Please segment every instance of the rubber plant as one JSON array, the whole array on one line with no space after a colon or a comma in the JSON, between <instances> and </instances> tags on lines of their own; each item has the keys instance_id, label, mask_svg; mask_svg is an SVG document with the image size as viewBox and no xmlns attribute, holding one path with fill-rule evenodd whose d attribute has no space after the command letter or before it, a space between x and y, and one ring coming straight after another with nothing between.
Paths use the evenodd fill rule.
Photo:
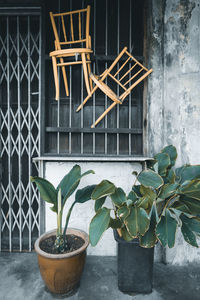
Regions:
<instances>
[{"instance_id":1,"label":"rubber plant","mask_svg":"<svg viewBox=\"0 0 200 300\"><path fill-rule=\"evenodd\" d=\"M148 248L154 247L158 241L165 247L173 248L175 241L177 228L180 227L185 241L194 247L198 247L197 238L200 234L200 165L184 165L178 168L174 168L177 156L177 152L175 146L169 145L159 153L155 155L154 160L150 161L147 168L139 173L133 172L136 177L136 180L129 194L127 196L122 188L116 186L108 180L104 180L96 186L91 196L95 203L95 209L96 213L90 224L89 235L92 246L96 245L104 232L109 228L115 228L123 239L129 241L135 238L139 238L140 246ZM112 209L104 206L105 201L108 196L111 200L113 207Z\"/></svg>"},{"instance_id":2,"label":"rubber plant","mask_svg":"<svg viewBox=\"0 0 200 300\"><path fill-rule=\"evenodd\" d=\"M88 186L82 189L77 190L75 195L75 199L68 211L65 223L64 229L62 228L62 224L63 210L66 203L68 199L74 192L77 188L79 184L82 177L92 173L94 174L94 171L90 170L82 174L81 173L81 169L79 165L75 165L63 178L58 185L56 189L52 183L45 179L40 177L31 177L31 181L36 183L40 193L42 199L47 202L52 204L51 210L57 214L57 227L56 238L54 246L56 252L60 254L65 252L68 248L67 237L66 233L69 221L73 208L76 203L84 203L91 199L91 194L94 189L95 185Z\"/></svg>"}]
</instances>

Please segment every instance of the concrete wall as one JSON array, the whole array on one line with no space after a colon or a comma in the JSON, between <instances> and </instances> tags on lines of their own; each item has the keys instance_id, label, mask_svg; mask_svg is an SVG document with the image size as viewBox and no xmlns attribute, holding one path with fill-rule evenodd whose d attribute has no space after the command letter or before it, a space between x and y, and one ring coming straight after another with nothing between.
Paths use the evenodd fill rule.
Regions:
<instances>
[{"instance_id":1,"label":"concrete wall","mask_svg":"<svg viewBox=\"0 0 200 300\"><path fill-rule=\"evenodd\" d=\"M200 0L189 1L187 0L170 0L166 1L154 0L147 0L148 5L147 12L148 17L147 28L147 58L149 65L154 71L148 80L147 99L147 142L146 147L150 156L157 152L167 144L174 144L177 148L179 156L177 162L177 166L187 163L194 164L200 164L200 101L199 97L200 93L200 35L199 31L200 19ZM95 170L96 175L90 175L82 181L80 187L86 184L96 183L105 178L111 180L118 186L122 186L127 193L133 182L132 170L141 168L138 164L128 163L112 163L104 162L102 163L81 163L83 171L91 168ZM183 264L193 261L200 261L200 251L186 244L178 232L176 247L172 250L167 249L165 255L165 261L172 263ZM80 207L75 208L71 218L70 226L79 227L88 230L89 221L94 214L93 206L92 202ZM88 253L98 255L115 255L116 251L116 246L110 229L103 237L97 247L89 249ZM72 167L73 163L47 163L45 174L46 178L57 184L60 178ZM47 209L46 228L48 230L55 227L55 219L51 211ZM161 255L158 249L157 260L161 259Z\"/></svg>"},{"instance_id":2,"label":"concrete wall","mask_svg":"<svg viewBox=\"0 0 200 300\"><path fill-rule=\"evenodd\" d=\"M199 29L200 21L200 0L189 1L185 0L162 1L156 0L152 0L151 5L149 3L148 36L148 46L150 50L148 62L154 70L153 75L149 78L148 91L148 114L147 118L148 122L148 140L149 154L153 154L167 144L174 144L178 151L178 157L177 166L187 163L194 164L200 164L200 58L200 33ZM177 238L176 247L172 250L166 249L166 262L182 264L193 261L200 261L200 251L192 247L185 243L179 233Z\"/></svg>"}]
</instances>

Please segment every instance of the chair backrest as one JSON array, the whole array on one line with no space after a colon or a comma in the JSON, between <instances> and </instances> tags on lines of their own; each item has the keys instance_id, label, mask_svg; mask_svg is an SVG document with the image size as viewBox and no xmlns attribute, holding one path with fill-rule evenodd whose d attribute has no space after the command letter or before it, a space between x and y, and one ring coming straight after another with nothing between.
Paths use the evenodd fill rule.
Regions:
<instances>
[{"instance_id":1,"label":"chair backrest","mask_svg":"<svg viewBox=\"0 0 200 300\"><path fill-rule=\"evenodd\" d=\"M87 48L91 48L91 41L89 33L90 17L90 6L88 5L86 9L82 9L68 12L54 14L50 11L50 17L54 33L55 39L55 46L56 50L60 50L69 46L77 46L77 44L80 44Z\"/></svg>"},{"instance_id":2,"label":"chair backrest","mask_svg":"<svg viewBox=\"0 0 200 300\"><path fill-rule=\"evenodd\" d=\"M131 90L149 75L152 71L152 69L148 69L144 66L137 60L127 51L127 47L125 47L120 53L111 65L102 75L101 81L102 80L103 80L108 76L113 80L122 88L123 92L120 96L119 94L119 99L122 101L130 94Z\"/></svg>"}]
</instances>

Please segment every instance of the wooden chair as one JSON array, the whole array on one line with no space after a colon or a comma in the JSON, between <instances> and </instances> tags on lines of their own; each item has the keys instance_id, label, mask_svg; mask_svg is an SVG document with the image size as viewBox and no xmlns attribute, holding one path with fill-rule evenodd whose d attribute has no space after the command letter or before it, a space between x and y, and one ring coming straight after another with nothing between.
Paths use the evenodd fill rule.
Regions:
<instances>
[{"instance_id":1,"label":"wooden chair","mask_svg":"<svg viewBox=\"0 0 200 300\"><path fill-rule=\"evenodd\" d=\"M90 6L87 6L87 8L69 12L52 14L54 13L50 12L50 17L52 25L55 38L55 51L51 52L50 55L52 57L52 61L56 93L56 100L60 99L59 98L59 90L58 71L58 67L61 67L62 71L65 88L66 95L69 96L68 82L67 79L65 67L71 65L82 64L87 92L89 94L92 87L92 82L89 78L89 73L91 72L90 65L90 55L93 51L91 49L91 38L89 34L90 12ZM65 61L64 58L74 57L74 61ZM58 34L59 30L58 29L60 26L60 34ZM82 25L85 23L85 26ZM80 56L80 59L77 58Z\"/></svg>"},{"instance_id":2,"label":"wooden chair","mask_svg":"<svg viewBox=\"0 0 200 300\"><path fill-rule=\"evenodd\" d=\"M99 76L94 75L90 72L90 77L93 81L95 85L91 92L84 100L82 104L78 107L77 112L82 108L92 95L98 88L102 90L113 102L103 113L95 122L90 128L94 128L116 104L122 104L124 100L138 84L146 78L152 71L152 69L149 70L145 67L138 61L127 51L127 47L125 47L111 65L108 69L107 69ZM108 77L118 86L117 88L119 91L118 95L103 81ZM122 92L120 95L120 90Z\"/></svg>"}]
</instances>

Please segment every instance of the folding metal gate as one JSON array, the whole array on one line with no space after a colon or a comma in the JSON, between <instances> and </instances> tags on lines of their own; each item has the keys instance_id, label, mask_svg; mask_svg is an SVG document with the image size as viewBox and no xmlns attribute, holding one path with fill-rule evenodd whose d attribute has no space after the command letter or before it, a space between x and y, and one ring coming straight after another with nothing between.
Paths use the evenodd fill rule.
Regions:
<instances>
[{"instance_id":1,"label":"folding metal gate","mask_svg":"<svg viewBox=\"0 0 200 300\"><path fill-rule=\"evenodd\" d=\"M40 117L41 95L41 13L39 8L19 8L0 8L0 131L0 144L2 167L1 193L0 226L0 250L17 251L31 251L35 238L40 234L41 226L40 221L41 215L39 198L30 181L30 175L38 175L38 167L32 163L32 158L40 155Z\"/></svg>"}]
</instances>

